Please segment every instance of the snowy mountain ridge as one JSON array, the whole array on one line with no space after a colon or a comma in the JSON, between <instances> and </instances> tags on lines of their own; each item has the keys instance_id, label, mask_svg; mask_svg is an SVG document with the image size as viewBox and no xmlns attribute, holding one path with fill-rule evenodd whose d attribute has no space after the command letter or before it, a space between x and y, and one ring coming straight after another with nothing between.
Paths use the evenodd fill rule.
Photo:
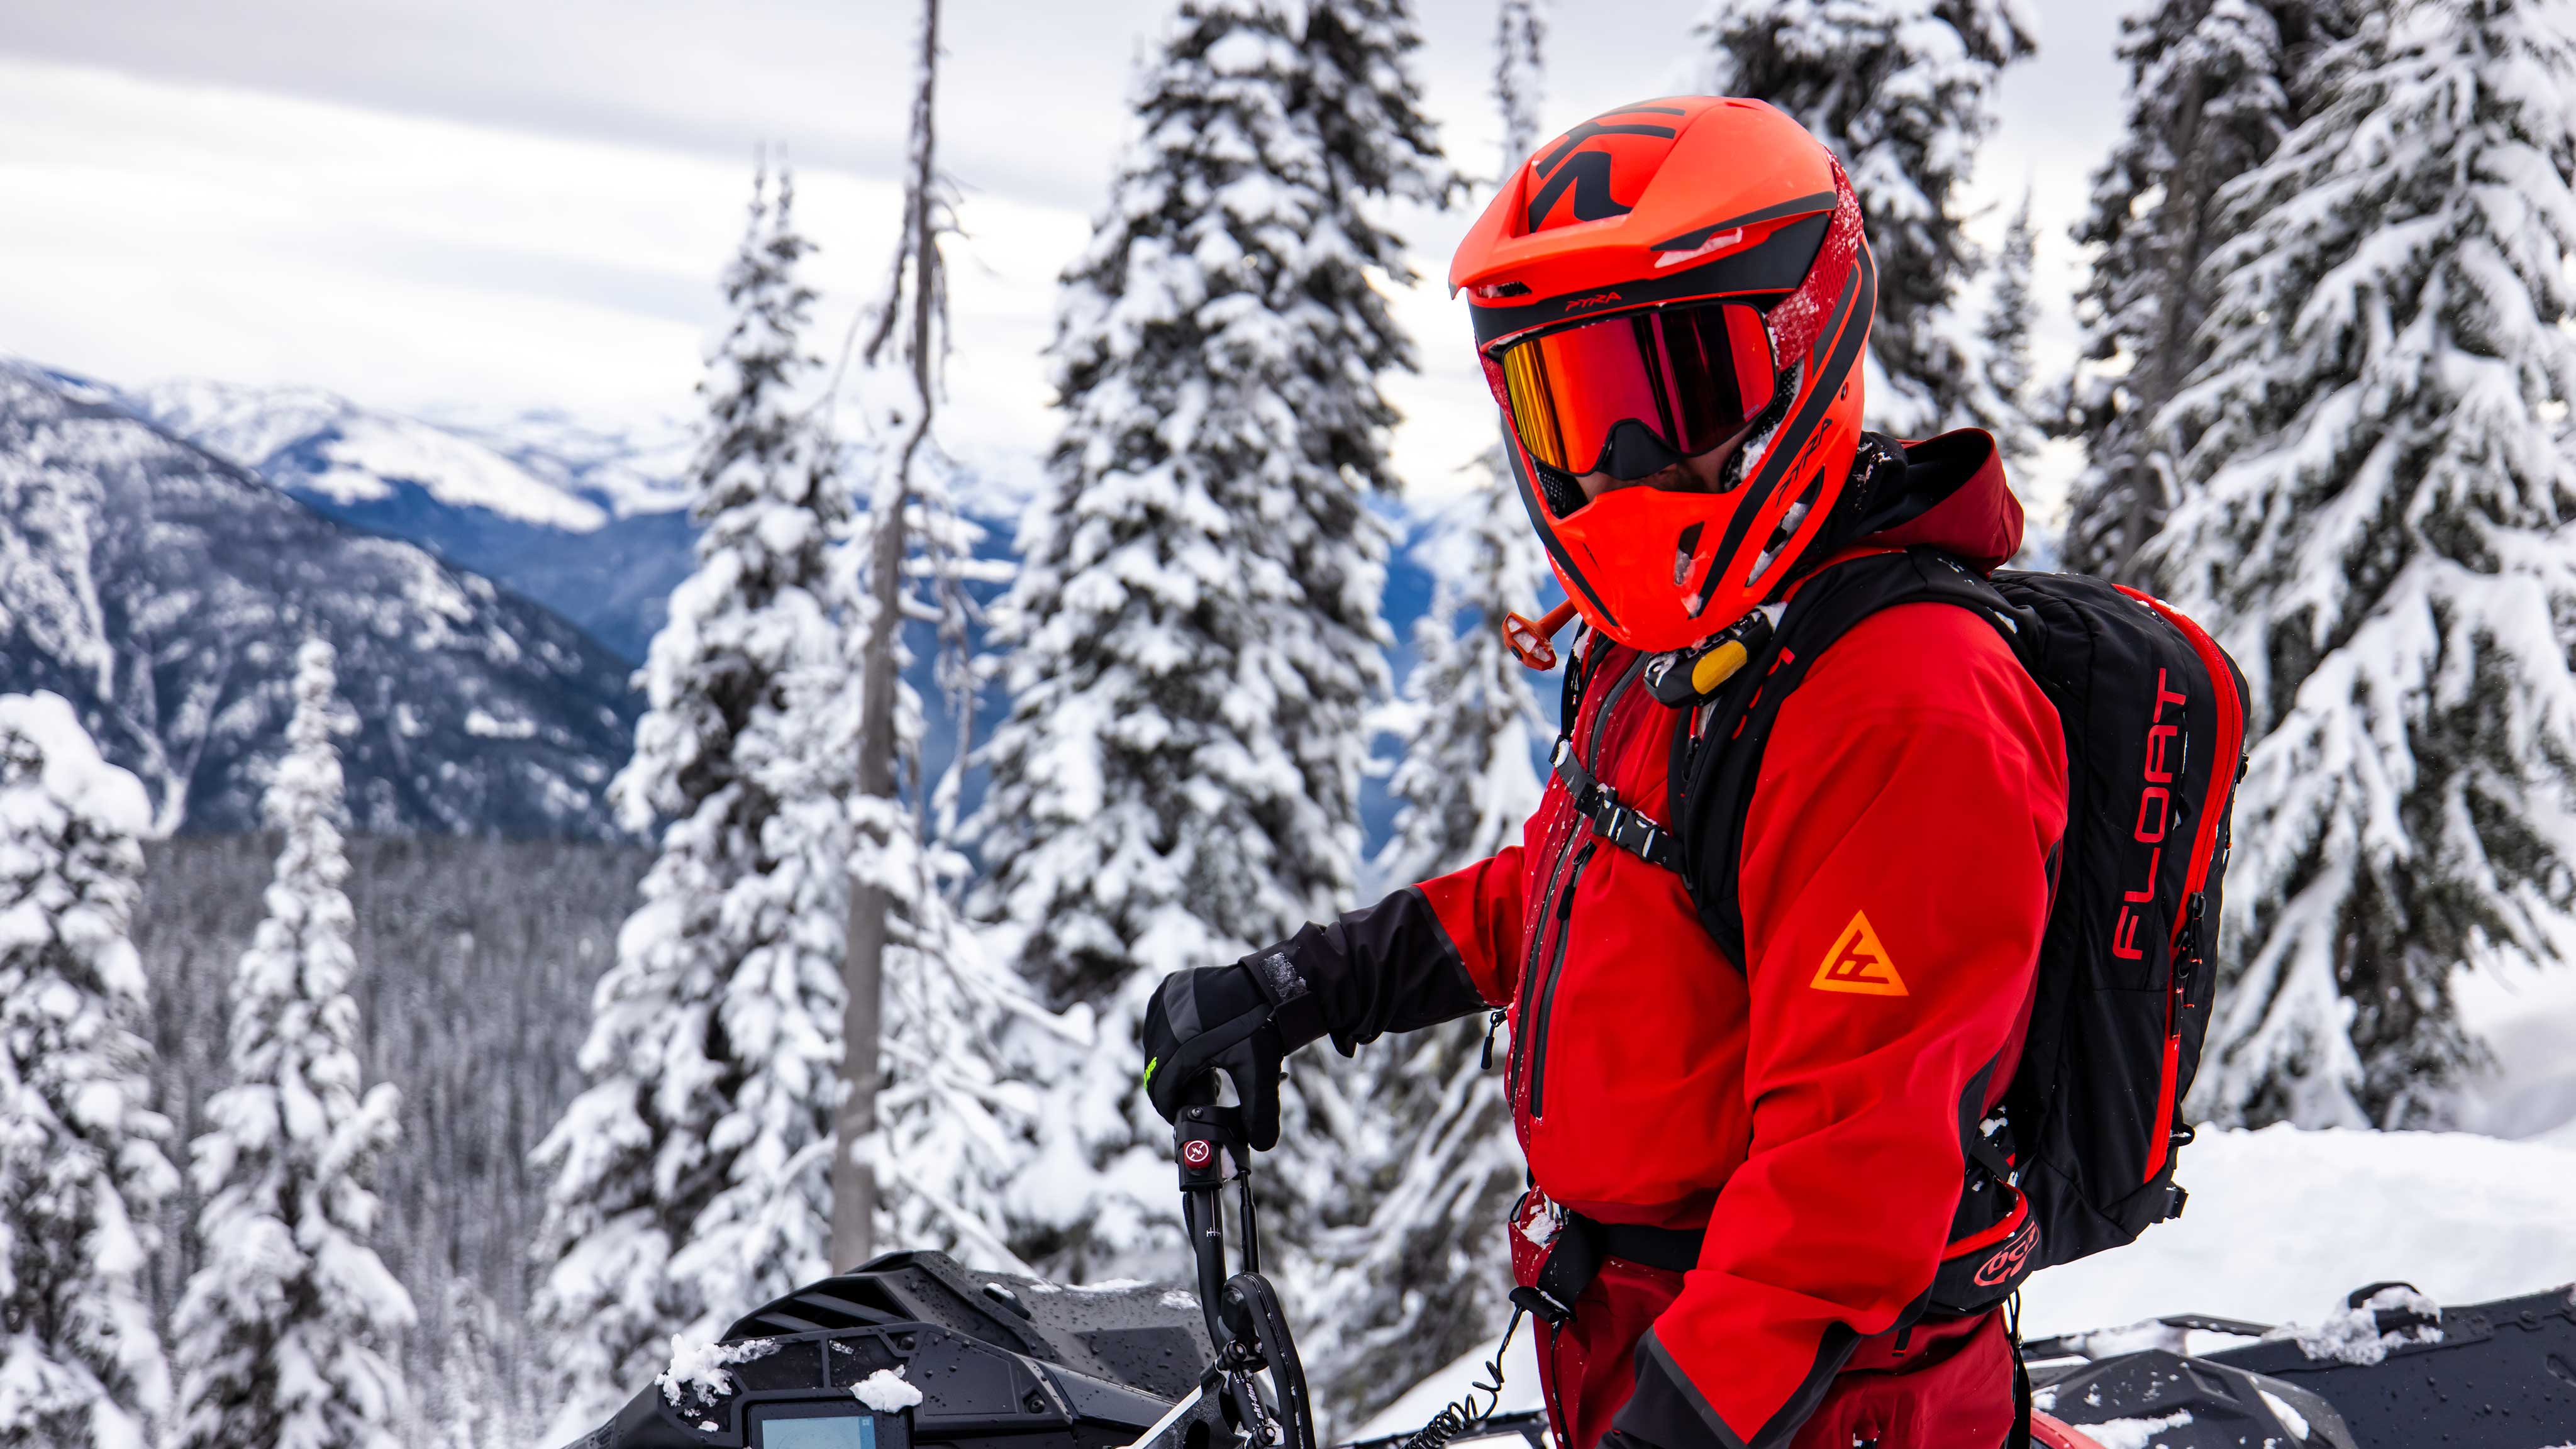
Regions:
<instances>
[{"instance_id":1,"label":"snowy mountain ridge","mask_svg":"<svg viewBox=\"0 0 2576 1449\"><path fill-rule=\"evenodd\" d=\"M625 429L584 421L563 410L543 407L510 411L440 409L421 418L421 423L485 448L545 484L604 508L613 519L686 510L690 498L683 479L697 440L688 425L669 419Z\"/></svg>"},{"instance_id":2,"label":"snowy mountain ridge","mask_svg":"<svg viewBox=\"0 0 2576 1449\"><path fill-rule=\"evenodd\" d=\"M346 752L351 814L362 831L600 837L618 833L605 785L629 753L636 707L625 661L558 615L410 543L343 526L242 469L135 416L108 391L75 379L0 364L0 674L11 692L54 691L69 700L108 758L142 779L160 830L231 831L258 827L260 794L277 764L290 705L291 658L304 639L320 635L338 650L361 728Z\"/></svg>"},{"instance_id":3,"label":"snowy mountain ridge","mask_svg":"<svg viewBox=\"0 0 2576 1449\"><path fill-rule=\"evenodd\" d=\"M663 617L664 599L689 567L693 541L683 477L694 440L680 425L605 428L552 410L512 414L455 414L431 420L364 406L321 388L178 379L130 389L56 374L92 400L120 409L256 476L337 521L414 543L545 605L591 633L626 660L638 660Z\"/></svg>"},{"instance_id":4,"label":"snowy mountain ridge","mask_svg":"<svg viewBox=\"0 0 2576 1449\"><path fill-rule=\"evenodd\" d=\"M675 484L687 441L636 437L583 426L559 414L540 414L523 434L510 419L493 419L481 426L446 425L366 407L323 389L300 386L263 387L202 379L168 379L118 394L130 410L191 442L291 490L347 505L385 500L399 481L415 484L440 503L576 533L594 532L616 517L683 508L687 497Z\"/></svg>"},{"instance_id":5,"label":"snowy mountain ridge","mask_svg":"<svg viewBox=\"0 0 2576 1449\"><path fill-rule=\"evenodd\" d=\"M691 567L694 540L683 477L694 441L678 423L616 429L552 409L447 409L417 418L367 406L321 388L178 379L131 388L22 362L14 365L85 404L126 412L203 449L336 520L411 543L563 614L627 661L641 661L672 589ZM1381 611L1392 634L1391 673L1401 680L1412 666L1413 625L1430 603L1429 566L1417 550L1431 545L1442 500L1380 496L1369 503L1393 538ZM1014 535L1022 498L999 468L979 471L957 501L986 528L979 554L995 559L1016 557ZM1384 839L1394 810L1381 775L1364 782L1362 809L1371 850ZM505 738L526 724L469 712L462 727L479 738ZM927 760L936 769L950 754L948 722L933 722ZM915 641L917 687L927 690L934 643L926 633ZM1540 689L1542 704L1553 712L1553 691ZM1534 615L1552 596L1525 604Z\"/></svg>"}]
</instances>

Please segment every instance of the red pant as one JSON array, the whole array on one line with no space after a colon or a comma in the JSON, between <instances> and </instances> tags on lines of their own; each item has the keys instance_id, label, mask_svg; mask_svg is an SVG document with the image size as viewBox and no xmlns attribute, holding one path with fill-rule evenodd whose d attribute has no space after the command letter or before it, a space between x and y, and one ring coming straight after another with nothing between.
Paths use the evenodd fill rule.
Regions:
<instances>
[{"instance_id":1,"label":"red pant","mask_svg":"<svg viewBox=\"0 0 2576 1449\"><path fill-rule=\"evenodd\" d=\"M1863 1340L1820 1404L1791 1442L1791 1449L1999 1449L2012 1427L2014 1403L2011 1345L1999 1310L1975 1318L1919 1323L1899 1353L1892 1334ZM1566 1449L1593 1449L1634 1388L1633 1346L1682 1287L1682 1275L1612 1259L1577 1302L1574 1318L1553 1333L1542 1327L1538 1355L1552 1431Z\"/></svg>"}]
</instances>

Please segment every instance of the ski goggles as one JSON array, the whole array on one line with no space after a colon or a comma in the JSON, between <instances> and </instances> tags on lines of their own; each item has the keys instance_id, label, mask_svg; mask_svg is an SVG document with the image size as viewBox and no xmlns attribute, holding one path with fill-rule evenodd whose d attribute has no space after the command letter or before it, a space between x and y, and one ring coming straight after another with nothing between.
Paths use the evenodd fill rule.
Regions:
<instances>
[{"instance_id":1,"label":"ski goggles","mask_svg":"<svg viewBox=\"0 0 2576 1449\"><path fill-rule=\"evenodd\" d=\"M1532 458L1549 469L1572 475L1602 472L1626 482L1640 479L1733 441L1773 402L1778 380L1771 338L1761 311L1743 302L1708 302L1626 313L1512 340L1494 352L1511 427Z\"/></svg>"}]
</instances>

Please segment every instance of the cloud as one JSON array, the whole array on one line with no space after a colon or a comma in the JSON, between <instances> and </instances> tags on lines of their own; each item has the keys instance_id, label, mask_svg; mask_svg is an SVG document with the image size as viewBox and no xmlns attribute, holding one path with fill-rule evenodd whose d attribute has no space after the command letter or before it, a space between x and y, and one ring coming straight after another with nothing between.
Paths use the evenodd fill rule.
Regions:
<instances>
[{"instance_id":1,"label":"cloud","mask_svg":"<svg viewBox=\"0 0 2576 1449\"><path fill-rule=\"evenodd\" d=\"M689 413L704 344L722 317L714 278L737 238L755 141L789 146L825 301L817 344L835 350L854 305L880 286L891 244L914 7L904 0L752 0L722 8L673 0L454 0L243 0L218 8L166 0L90 0L0 12L0 328L0 350L128 382L174 374L319 385L394 409L564 407L602 421ZM944 164L964 186L967 238L951 257L957 328L947 432L957 452L1026 479L1054 434L1042 351L1053 330L1054 277L1085 243L1121 139L1135 58L1169 13L1167 0L949 0L940 117ZM1974 198L1990 239L2026 175L2039 193L2043 364L2072 357L2068 292L2080 262L2065 234L2118 119L2110 20L2095 0L2051 0L2041 62L2010 72ZM1387 383L1407 419L1395 442L1398 470L1425 496L1449 493L1494 434L1489 398L1440 275L1473 210L1400 217L1425 281L1391 295L1425 370ZM1558 6L1546 119L1558 127L1625 100L1683 45L1698 0L1575 7ZM1488 97L1491 0L1425 0L1425 96L1463 170L1490 173L1498 131Z\"/></svg>"}]
</instances>

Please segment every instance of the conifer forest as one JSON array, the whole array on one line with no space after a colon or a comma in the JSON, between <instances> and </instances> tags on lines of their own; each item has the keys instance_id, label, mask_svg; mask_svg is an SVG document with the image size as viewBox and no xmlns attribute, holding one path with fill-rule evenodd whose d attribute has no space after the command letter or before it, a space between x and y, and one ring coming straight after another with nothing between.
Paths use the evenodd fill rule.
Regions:
<instances>
[{"instance_id":1,"label":"conifer forest","mask_svg":"<svg viewBox=\"0 0 2576 1449\"><path fill-rule=\"evenodd\" d=\"M899 1248L1068 1285L1190 1282L1172 1144L1138 1039L1168 973L1236 962L1398 890L1521 848L1571 696L1505 637L1566 599L1448 279L1448 248L1526 162L1589 117L1660 94L1765 100L1836 153L1878 269L1862 377L1872 431L1991 433L2027 519L2013 568L2098 575L2196 618L2243 672L2245 740L2183 1181L2196 1219L2148 1234L2126 1279L2087 1261L2035 1276L2026 1310L2052 1334L2195 1310L2287 1322L2374 1278L2493 1298L2576 1279L2576 0L2118 0L2116 23L2088 0L1128 0L1098 7L969 0L677 7L461 3L408 40L307 0L256 0L237 35L71 14L0 23L0 214L0 305L0 1449L558 1449L765 1302ZM1404 1434L1460 1390L1515 1317L1509 1223L1528 1177L1496 1011L1293 1057L1259 1182L1266 1246L1328 1433ZM129 148L322 178L310 204L99 192ZM203 245L60 241L203 206ZM2435 1176L2471 1207L2413 1206Z\"/></svg>"}]
</instances>

